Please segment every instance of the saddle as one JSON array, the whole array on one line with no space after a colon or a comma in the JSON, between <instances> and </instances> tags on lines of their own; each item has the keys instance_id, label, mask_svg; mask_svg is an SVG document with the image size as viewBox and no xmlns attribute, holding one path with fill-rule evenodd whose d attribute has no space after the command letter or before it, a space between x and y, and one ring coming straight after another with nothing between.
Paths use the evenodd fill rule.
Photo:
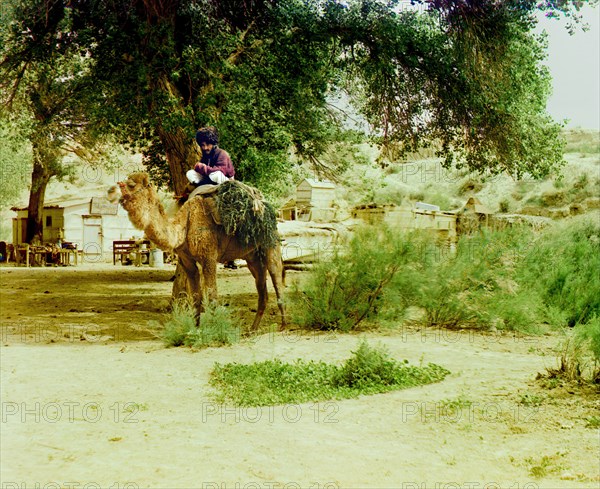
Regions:
<instances>
[{"instance_id":1,"label":"saddle","mask_svg":"<svg viewBox=\"0 0 600 489\"><path fill-rule=\"evenodd\" d=\"M198 196L202 196L202 197L210 195L216 192L218 188L218 185L202 185L197 187L189 194L188 199L188 200L194 197Z\"/></svg>"}]
</instances>

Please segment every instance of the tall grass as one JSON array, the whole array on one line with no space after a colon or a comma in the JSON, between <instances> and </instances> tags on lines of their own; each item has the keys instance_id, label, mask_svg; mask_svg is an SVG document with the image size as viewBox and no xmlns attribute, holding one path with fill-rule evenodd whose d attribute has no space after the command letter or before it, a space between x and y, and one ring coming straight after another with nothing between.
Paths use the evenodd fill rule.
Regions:
<instances>
[{"instance_id":1,"label":"tall grass","mask_svg":"<svg viewBox=\"0 0 600 489\"><path fill-rule=\"evenodd\" d=\"M530 234L526 229L509 229L502 231L485 231L472 236L464 236L458 241L455 253L448 253L431 260L433 253L428 253L420 257L422 270L419 276L420 283L414 284L417 288L413 305L422 308L425 314L423 321L427 326L458 327L474 327L518 330L530 333L539 331L532 313L536 308L537 294L529 290L525 292L515 280L515 272L518 267Z\"/></svg>"},{"instance_id":2,"label":"tall grass","mask_svg":"<svg viewBox=\"0 0 600 489\"><path fill-rule=\"evenodd\" d=\"M401 268L406 267L415 251L415 243L409 240L398 239L390 229L382 227L367 226L357 230L345 249L337 251L331 261L321 263L314 271L311 278L302 290L297 290L293 313L295 322L305 328L321 330L336 330L347 331L357 328L364 320L374 317L386 304L385 292L389 285Z\"/></svg>"},{"instance_id":3,"label":"tall grass","mask_svg":"<svg viewBox=\"0 0 600 489\"><path fill-rule=\"evenodd\" d=\"M357 231L345 251L337 253L332 260L317 267L303 289L299 291L295 309L297 323L306 328L348 331L359 327L364 320L377 321L385 313L387 319L400 320L408 307L417 307L423 312L420 322L427 326L496 328L536 334L550 327L562 327L588 323L600 314L600 225L594 219L576 219L538 234L528 228L516 228L497 231L485 231L459 239L455 252L450 252L426 235L393 233L390 229L368 227Z\"/></svg>"},{"instance_id":4,"label":"tall grass","mask_svg":"<svg viewBox=\"0 0 600 489\"><path fill-rule=\"evenodd\" d=\"M600 223L596 215L591 218L585 216L559 224L543 233L532 243L519 271L519 281L529 288L537 289L541 295L545 307L559 316L558 323L563 322L570 326L588 323L593 317L600 317Z\"/></svg>"},{"instance_id":5,"label":"tall grass","mask_svg":"<svg viewBox=\"0 0 600 489\"><path fill-rule=\"evenodd\" d=\"M594 317L588 323L578 325L567 337L563 344L563 347L560 355L558 368L547 368L549 378L557 377L573 381L578 381L591 382L596 384L600 384L600 318Z\"/></svg>"},{"instance_id":6,"label":"tall grass","mask_svg":"<svg viewBox=\"0 0 600 489\"><path fill-rule=\"evenodd\" d=\"M171 312L165 317L160 335L166 346L189 346L195 348L203 348L211 346L220 346L232 344L240 340L240 328L235 325L228 309L222 305L205 302L207 304L198 325L195 307L191 300L186 298L178 300L173 303Z\"/></svg>"}]
</instances>

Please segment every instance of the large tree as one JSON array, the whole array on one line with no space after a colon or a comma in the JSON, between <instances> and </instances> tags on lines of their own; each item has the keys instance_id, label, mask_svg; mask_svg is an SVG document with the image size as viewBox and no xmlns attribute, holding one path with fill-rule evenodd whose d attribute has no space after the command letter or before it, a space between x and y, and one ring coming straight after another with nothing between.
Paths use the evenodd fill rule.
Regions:
<instances>
[{"instance_id":1,"label":"large tree","mask_svg":"<svg viewBox=\"0 0 600 489\"><path fill-rule=\"evenodd\" d=\"M374 135L393 158L422 145L435 144L448 165L455 160L471 169L543 175L555 169L561 160L559 128L545 113L545 103L549 90L549 77L541 63L544 55L543 41L531 34L537 8L570 12L579 2L537 2L530 0L425 0L410 2L422 8L406 9L407 2L367 0L340 1L296 0L134 0L126 2L115 0L30 0L26 3L42 5L45 19L69 20L71 28L68 40L84 48L93 65L90 73L105 102L98 116L105 128L118 134L122 141L143 152L154 177L168 182L177 193L185 188L185 173L199 157L192 137L199 125L218 124L224 145L234 156L240 177L265 188L285 174L289 164L288 152L293 148L298 155L315 160L339 128L339 119L328 103L328 94L345 89L371 124ZM17 36L18 42L32 50L45 45L51 52L54 28L61 22L47 22L43 36Z\"/></svg>"},{"instance_id":2,"label":"large tree","mask_svg":"<svg viewBox=\"0 0 600 489\"><path fill-rule=\"evenodd\" d=\"M147 166L156 180L168 183L177 194L186 186L185 173L199 158L193 136L199 126L215 123L220 129L223 144L233 155L239 177L267 190L284 177L291 163L290 152L314 162L340 129L340 113L332 109L327 96L343 89L372 126L372 134L393 162L420 146L434 144L448 166L454 162L473 170L544 176L561 164L560 128L544 111L551 81L541 62L544 57L544 41L532 34L537 9L571 13L582 3L577 1L491 0L416 0L409 2L372 0L224 0L12 0L11 22L3 21L1 78L9 103L16 87L28 82L23 93L36 123L32 136L35 164L33 189L41 195L56 160L58 128L77 127L73 122L83 115L94 120L93 129L116 135L120 141L143 153ZM61 110L64 102L86 101L80 112ZM86 62L85 70L62 72L74 62ZM32 195L32 214L41 201ZM92 83L93 91L81 91Z\"/></svg>"},{"instance_id":3,"label":"large tree","mask_svg":"<svg viewBox=\"0 0 600 489\"><path fill-rule=\"evenodd\" d=\"M25 242L42 241L43 229L43 211L46 188L53 177L63 178L69 173L69 169L63 162L66 154L74 154L87 163L97 164L105 153L98 144L106 138L89 123L93 109L99 102L89 70L92 60L74 38L69 17L62 7L58 8L56 2L23 2L8 0L4 5L0 25L0 107L4 119L12 119L13 125L30 144L32 164Z\"/></svg>"}]
</instances>

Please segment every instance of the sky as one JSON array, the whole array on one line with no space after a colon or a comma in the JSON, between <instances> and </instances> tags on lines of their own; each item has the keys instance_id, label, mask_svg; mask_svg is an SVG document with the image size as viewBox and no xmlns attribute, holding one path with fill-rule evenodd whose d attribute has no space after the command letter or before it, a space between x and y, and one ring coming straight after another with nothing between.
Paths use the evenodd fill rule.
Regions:
<instances>
[{"instance_id":1,"label":"sky","mask_svg":"<svg viewBox=\"0 0 600 489\"><path fill-rule=\"evenodd\" d=\"M548 102L547 109L550 115L557 121L568 119L567 127L580 127L586 129L600 129L600 6L595 8L585 6L582 10L583 18L590 28L586 33L578 27L574 35L570 35L566 29L564 20L560 20L541 18L538 28L543 28L548 34L548 58L545 64L549 67L553 80L553 93Z\"/></svg>"}]
</instances>

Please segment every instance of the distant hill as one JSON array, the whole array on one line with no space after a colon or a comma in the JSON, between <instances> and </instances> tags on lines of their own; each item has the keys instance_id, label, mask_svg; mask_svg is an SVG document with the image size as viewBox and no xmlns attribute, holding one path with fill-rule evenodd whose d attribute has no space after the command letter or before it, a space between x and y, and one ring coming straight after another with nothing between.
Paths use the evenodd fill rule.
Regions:
<instances>
[{"instance_id":1,"label":"distant hill","mask_svg":"<svg viewBox=\"0 0 600 489\"><path fill-rule=\"evenodd\" d=\"M570 130L565 133L567 141L565 158L566 162L561 174L541 180L526 179L517 181L506 175L484 176L462 170L447 170L441 167L440 159L426 153L412 155L407 161L382 168L375 163L377 151L367 145L357 146L358 162L342 178L342 184L338 191L338 197L341 207L349 207L363 203L409 205L417 201L421 201L437 205L444 210L456 210L462 207L470 196L475 196L488 208L494 212L521 213L554 217L564 217L573 213L583 212L588 208L600 208L600 132Z\"/></svg>"}]
</instances>

